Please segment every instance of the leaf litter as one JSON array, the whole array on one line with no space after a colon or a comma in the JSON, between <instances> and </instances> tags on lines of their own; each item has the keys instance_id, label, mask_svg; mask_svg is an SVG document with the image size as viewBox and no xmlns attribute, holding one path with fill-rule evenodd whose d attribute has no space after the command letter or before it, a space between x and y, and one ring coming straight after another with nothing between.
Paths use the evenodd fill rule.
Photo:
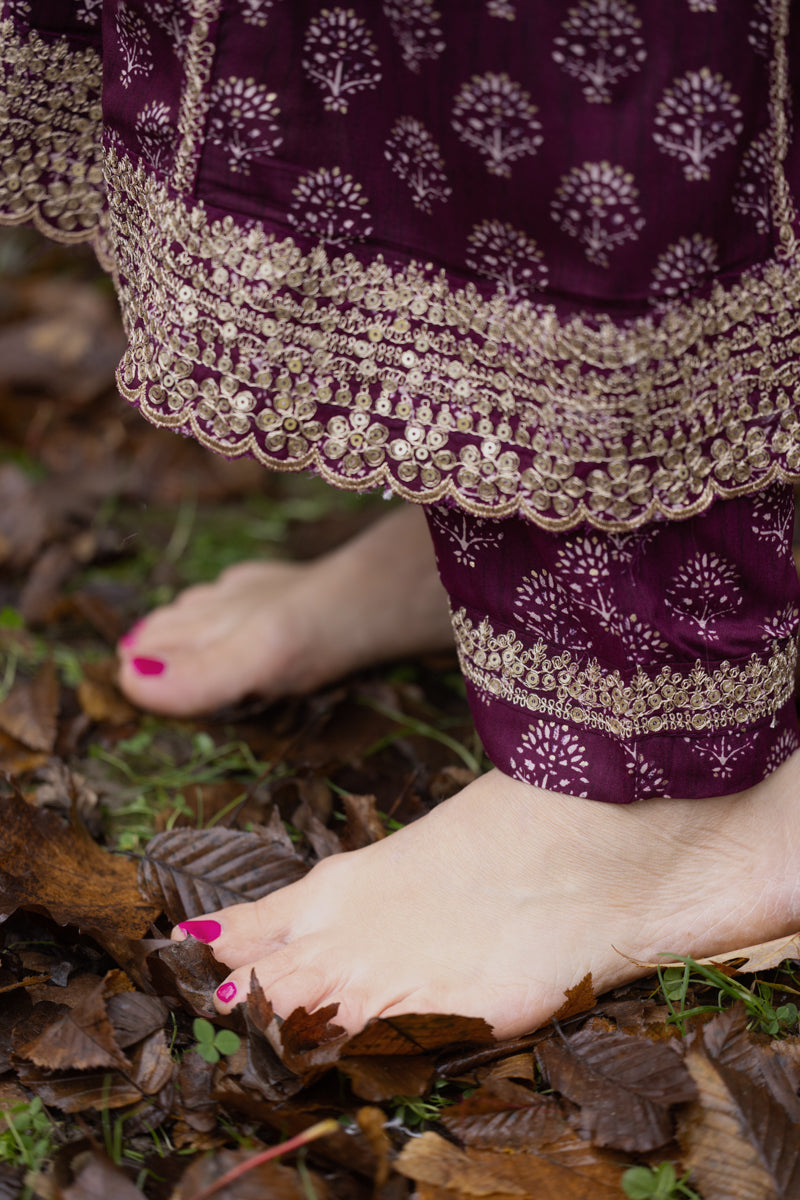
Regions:
<instances>
[{"instance_id":1,"label":"leaf litter","mask_svg":"<svg viewBox=\"0 0 800 1200\"><path fill-rule=\"evenodd\" d=\"M550 1027L501 1043L476 1019L421 1014L376 1021L351 1038L336 1023L336 1005L279 1019L255 979L249 1003L222 1020L209 1000L224 971L201 942L170 942L170 925L202 912L264 895L301 877L321 857L383 838L468 782L482 765L453 658L364 673L312 697L271 706L257 700L194 722L163 722L134 710L114 688L112 644L136 617L187 583L263 550L307 557L350 535L370 516L370 506L296 480L269 480L250 463L226 463L135 418L117 398L112 375L121 339L113 308L87 256L64 257L16 230L5 258L33 269L4 279L0 329L0 694L0 931L0 1198L197 1200L215 1195L234 1200L463 1200L467 1198L561 1200L700 1194L706 1200L800 1200L800 1041L797 1026L799 935L750 950L704 974L689 962L597 999L589 976L569 993ZM759 1004L722 996L722 984L737 973ZM773 1038L758 1029L757 1015L767 1013Z\"/></svg>"}]
</instances>

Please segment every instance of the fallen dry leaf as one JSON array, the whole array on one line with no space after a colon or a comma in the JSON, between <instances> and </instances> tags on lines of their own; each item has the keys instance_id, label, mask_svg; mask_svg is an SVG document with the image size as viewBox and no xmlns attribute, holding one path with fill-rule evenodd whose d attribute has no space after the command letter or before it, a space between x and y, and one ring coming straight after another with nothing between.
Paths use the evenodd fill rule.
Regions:
<instances>
[{"instance_id":1,"label":"fallen dry leaf","mask_svg":"<svg viewBox=\"0 0 800 1200\"><path fill-rule=\"evenodd\" d=\"M532 1144L523 1151L466 1148L462 1151L431 1131L408 1142L395 1163L396 1169L416 1182L421 1199L428 1196L443 1200L465 1200L482 1196L487 1200L509 1200L513 1197L540 1200L621 1200L620 1178L626 1164L617 1161L605 1152L595 1150L569 1130L555 1143ZM427 1191L426 1184L442 1191Z\"/></svg>"},{"instance_id":2,"label":"fallen dry leaf","mask_svg":"<svg viewBox=\"0 0 800 1200\"><path fill-rule=\"evenodd\" d=\"M60 925L72 924L89 933L113 953L119 944L142 936L160 911L142 896L136 882L137 871L134 862L103 850L77 821L68 825L61 818L45 809L37 809L27 804L16 789L0 799L0 914L7 916L21 908L47 914Z\"/></svg>"},{"instance_id":3,"label":"fallen dry leaf","mask_svg":"<svg viewBox=\"0 0 800 1200\"><path fill-rule=\"evenodd\" d=\"M52 661L46 661L33 678L18 677L6 698L0 704L0 730L30 749L49 753L53 748L56 736L56 721L59 703L59 686L56 671Z\"/></svg>"},{"instance_id":4,"label":"fallen dry leaf","mask_svg":"<svg viewBox=\"0 0 800 1200\"><path fill-rule=\"evenodd\" d=\"M81 1004L56 1017L41 1033L29 1042L16 1048L17 1055L49 1070L78 1069L105 1067L129 1068L131 1064L118 1045L105 1006L106 983L102 980Z\"/></svg>"},{"instance_id":5,"label":"fallen dry leaf","mask_svg":"<svg viewBox=\"0 0 800 1200\"><path fill-rule=\"evenodd\" d=\"M140 885L144 894L165 911L173 924L195 916L247 901L258 899L304 876L309 866L293 851L262 833L213 828L208 830L176 829L158 834L148 843L139 868Z\"/></svg>"},{"instance_id":6,"label":"fallen dry leaf","mask_svg":"<svg viewBox=\"0 0 800 1200\"><path fill-rule=\"evenodd\" d=\"M673 1137L670 1106L694 1099L695 1089L676 1044L660 1042L608 1028L600 1020L592 1020L577 1033L561 1040L551 1039L537 1046L536 1055L552 1086L580 1106L580 1130L598 1145L644 1153L665 1144Z\"/></svg>"},{"instance_id":7,"label":"fallen dry leaf","mask_svg":"<svg viewBox=\"0 0 800 1200\"><path fill-rule=\"evenodd\" d=\"M702 1041L698 1040L686 1050L685 1063L697 1087L698 1099L687 1108L680 1121L678 1137L686 1167L691 1169L694 1186L700 1189L705 1200L796 1200L800 1193L800 1138L797 1125L766 1087L759 1085L751 1076L710 1058Z\"/></svg>"}]
</instances>

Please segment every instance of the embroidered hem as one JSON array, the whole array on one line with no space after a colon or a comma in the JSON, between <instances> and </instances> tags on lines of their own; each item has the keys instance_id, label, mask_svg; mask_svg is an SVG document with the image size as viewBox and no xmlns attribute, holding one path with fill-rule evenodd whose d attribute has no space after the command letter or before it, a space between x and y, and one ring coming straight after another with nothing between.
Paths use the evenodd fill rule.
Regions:
<instances>
[{"instance_id":1,"label":"embroidered hem","mask_svg":"<svg viewBox=\"0 0 800 1200\"><path fill-rule=\"evenodd\" d=\"M774 716L793 696L797 648L793 638L772 641L763 652L737 661L721 661L711 668L699 661L660 667L651 675L641 665L631 672L605 669L596 657L584 661L569 651L548 647L542 639L527 648L515 631L496 629L487 617L474 623L463 606L451 615L462 672L478 692L490 699L503 699L516 708L584 726L625 740L660 733L700 734L749 726Z\"/></svg>"},{"instance_id":2,"label":"embroidered hem","mask_svg":"<svg viewBox=\"0 0 800 1200\"><path fill-rule=\"evenodd\" d=\"M99 59L93 50L70 51L67 41L18 36L11 21L0 24L0 109L8 113L0 188L0 222L32 221L59 241L95 240L105 265L112 263L130 344L117 373L121 390L152 422L187 433L227 457L248 454L278 471L313 468L334 485L355 490L384 486L411 501L432 503L448 498L473 515L500 517L517 512L544 529L560 531L585 523L610 531L630 530L659 517L684 518L707 509L715 499L753 493L777 480L800 481L800 421L796 410L800 375L800 260L794 235L795 214L781 166L786 147L786 60L781 36L772 66L775 259L664 312L616 323L608 316L560 318L552 305L511 301L501 286L490 296L417 262L392 267L382 257L330 256L320 245L305 253L299 241L187 199L110 145L106 156L107 218L98 164L101 125ZM199 127L187 90L180 161L189 176Z\"/></svg>"}]
</instances>

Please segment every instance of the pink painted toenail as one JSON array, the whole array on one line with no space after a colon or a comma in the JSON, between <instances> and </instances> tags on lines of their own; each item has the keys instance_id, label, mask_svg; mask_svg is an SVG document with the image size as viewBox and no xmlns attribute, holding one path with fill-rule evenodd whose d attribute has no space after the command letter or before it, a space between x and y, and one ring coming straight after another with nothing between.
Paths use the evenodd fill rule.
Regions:
<instances>
[{"instance_id":1,"label":"pink painted toenail","mask_svg":"<svg viewBox=\"0 0 800 1200\"><path fill-rule=\"evenodd\" d=\"M140 620L133 625L119 640L119 646L126 648L132 646L136 639L144 624L144 620Z\"/></svg>"},{"instance_id":2,"label":"pink painted toenail","mask_svg":"<svg viewBox=\"0 0 800 1200\"><path fill-rule=\"evenodd\" d=\"M166 664L161 660L144 657L137 657L132 660L132 664L135 670L140 674L153 676L163 674Z\"/></svg>"},{"instance_id":3,"label":"pink painted toenail","mask_svg":"<svg viewBox=\"0 0 800 1200\"><path fill-rule=\"evenodd\" d=\"M178 928L187 934L204 943L210 943L220 936L221 932L221 925L215 920L190 920L179 924Z\"/></svg>"},{"instance_id":4,"label":"pink painted toenail","mask_svg":"<svg viewBox=\"0 0 800 1200\"><path fill-rule=\"evenodd\" d=\"M228 1003L237 994L237 986L232 982L224 982L217 990L216 994L218 999L223 1003Z\"/></svg>"}]
</instances>

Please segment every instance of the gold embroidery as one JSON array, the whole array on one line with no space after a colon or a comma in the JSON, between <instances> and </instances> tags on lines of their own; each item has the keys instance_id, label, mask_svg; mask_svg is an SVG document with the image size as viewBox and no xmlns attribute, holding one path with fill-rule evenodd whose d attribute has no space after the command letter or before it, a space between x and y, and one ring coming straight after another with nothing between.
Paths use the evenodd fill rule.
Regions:
<instances>
[{"instance_id":1,"label":"gold embroidery","mask_svg":"<svg viewBox=\"0 0 800 1200\"><path fill-rule=\"evenodd\" d=\"M32 32L24 41L15 35L12 20L0 21L0 224L34 223L42 232L60 242L73 243L99 237L105 199L100 145L102 113L100 101L101 61L94 49L73 50L64 39L49 42Z\"/></svg>"},{"instance_id":2,"label":"gold embroidery","mask_svg":"<svg viewBox=\"0 0 800 1200\"><path fill-rule=\"evenodd\" d=\"M112 148L106 162L115 273L130 344L118 374L121 391L155 423L190 432L207 446L231 456L250 454L279 471L313 467L331 482L351 490L385 485L409 499L433 504L449 495L474 515L498 517L519 511L544 529L565 530L584 522L609 531L628 530L660 517L686 517L704 510L716 497L732 497L800 476L800 421L796 400L800 386L800 262L792 229L793 209L781 166L786 150L786 0L775 5L776 49L771 68L775 181L773 206L780 244L777 259L744 273L736 283L619 325L605 315L560 320L553 308L496 294L486 299L471 282L460 288L432 268L413 261L403 268L316 248L306 255L292 238L271 236L256 222L239 223L178 195ZM62 241L92 237L103 198L97 175L99 61L93 51L70 52L62 42L16 41L8 21L2 29L0 102L12 115L0 185L0 221L33 220ZM213 47L209 34L220 0L194 0L195 25L180 119L181 144L174 178L184 187L192 183ZM22 80L29 95L41 95L43 128L30 131ZM18 132L43 148L37 150L15 149ZM66 163L66 131L79 159Z\"/></svg>"},{"instance_id":3,"label":"gold embroidery","mask_svg":"<svg viewBox=\"0 0 800 1200\"><path fill-rule=\"evenodd\" d=\"M596 658L581 662L567 650L553 652L541 639L527 648L514 631L497 632L487 618L475 625L462 607L451 615L462 672L475 686L492 698L499 698L529 712L541 713L627 739L663 732L705 733L754 724L778 711L792 697L797 653L794 638L771 642L763 655L733 662L723 661L709 669L698 660L681 668L666 665L651 676L641 667L630 673L604 669Z\"/></svg>"},{"instance_id":4,"label":"gold embroidery","mask_svg":"<svg viewBox=\"0 0 800 1200\"><path fill-rule=\"evenodd\" d=\"M219 16L222 0L193 0L191 7L191 25L186 47L184 65L185 81L178 123L179 142L172 173L172 185L179 191L190 191L193 186L200 154L200 141L208 104L208 86L214 59L214 47L209 38L210 26Z\"/></svg>"}]
</instances>

